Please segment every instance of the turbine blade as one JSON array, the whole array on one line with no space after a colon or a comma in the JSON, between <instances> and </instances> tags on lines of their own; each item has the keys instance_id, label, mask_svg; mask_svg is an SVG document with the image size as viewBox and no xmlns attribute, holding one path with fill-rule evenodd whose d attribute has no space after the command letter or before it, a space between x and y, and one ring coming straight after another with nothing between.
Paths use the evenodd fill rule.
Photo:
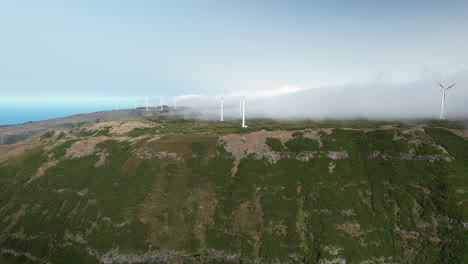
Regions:
<instances>
[{"instance_id":1,"label":"turbine blade","mask_svg":"<svg viewBox=\"0 0 468 264\"><path fill-rule=\"evenodd\" d=\"M457 84L455 82L454 84L446 88L445 90L447 90L451 88Z\"/></svg>"},{"instance_id":2,"label":"turbine blade","mask_svg":"<svg viewBox=\"0 0 468 264\"><path fill-rule=\"evenodd\" d=\"M435 82L438 83L441 88L444 89L445 89L444 86L437 81Z\"/></svg>"}]
</instances>

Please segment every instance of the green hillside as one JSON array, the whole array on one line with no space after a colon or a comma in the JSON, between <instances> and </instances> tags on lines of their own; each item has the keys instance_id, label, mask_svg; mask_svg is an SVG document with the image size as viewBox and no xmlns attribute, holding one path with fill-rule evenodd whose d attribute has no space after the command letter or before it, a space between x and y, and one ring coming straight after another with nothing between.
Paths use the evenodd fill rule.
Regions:
<instances>
[{"instance_id":1,"label":"green hillside","mask_svg":"<svg viewBox=\"0 0 468 264\"><path fill-rule=\"evenodd\" d=\"M468 263L468 244L468 130L460 123L430 121L409 123L356 121L276 122L265 120L251 121L246 129L240 128L237 122L206 122L159 116L145 118L105 120L68 127L52 128L30 139L0 147L0 263L317 263Z\"/></svg>"}]
</instances>

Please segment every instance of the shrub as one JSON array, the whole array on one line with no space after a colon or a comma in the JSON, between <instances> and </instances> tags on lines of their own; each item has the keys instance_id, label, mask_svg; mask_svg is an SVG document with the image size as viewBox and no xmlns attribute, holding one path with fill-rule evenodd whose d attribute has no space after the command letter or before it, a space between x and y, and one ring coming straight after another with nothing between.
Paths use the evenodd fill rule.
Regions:
<instances>
[{"instance_id":1,"label":"shrub","mask_svg":"<svg viewBox=\"0 0 468 264\"><path fill-rule=\"evenodd\" d=\"M296 137L296 138L290 140L285 143L286 147L290 149L290 150L294 152L309 151L313 151L318 150L319 146L318 142L314 140L307 138L300 137Z\"/></svg>"},{"instance_id":2,"label":"shrub","mask_svg":"<svg viewBox=\"0 0 468 264\"><path fill-rule=\"evenodd\" d=\"M201 155L201 156L205 155L208 151L208 145L204 142L194 142L192 143L191 144L191 151L197 154L197 155Z\"/></svg>"},{"instance_id":3,"label":"shrub","mask_svg":"<svg viewBox=\"0 0 468 264\"><path fill-rule=\"evenodd\" d=\"M277 138L266 138L266 144L269 146L271 150L280 152L281 151L284 149L284 146L281 141Z\"/></svg>"},{"instance_id":4,"label":"shrub","mask_svg":"<svg viewBox=\"0 0 468 264\"><path fill-rule=\"evenodd\" d=\"M298 131L296 132L295 132L291 135L294 137L301 137L305 134L302 132Z\"/></svg>"}]
</instances>

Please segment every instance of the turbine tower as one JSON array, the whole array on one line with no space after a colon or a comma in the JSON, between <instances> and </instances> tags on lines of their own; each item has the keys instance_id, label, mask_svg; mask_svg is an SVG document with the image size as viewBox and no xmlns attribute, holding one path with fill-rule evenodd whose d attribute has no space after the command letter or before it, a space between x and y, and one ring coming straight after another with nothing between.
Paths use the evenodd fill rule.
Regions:
<instances>
[{"instance_id":1,"label":"turbine tower","mask_svg":"<svg viewBox=\"0 0 468 264\"><path fill-rule=\"evenodd\" d=\"M148 111L148 104L149 106L148 98L145 98L145 103L146 111Z\"/></svg>"},{"instance_id":2,"label":"turbine tower","mask_svg":"<svg viewBox=\"0 0 468 264\"><path fill-rule=\"evenodd\" d=\"M240 119L242 116L242 109L243 97L241 96L239 96L240 100L240 104L239 113Z\"/></svg>"},{"instance_id":3,"label":"turbine tower","mask_svg":"<svg viewBox=\"0 0 468 264\"><path fill-rule=\"evenodd\" d=\"M221 97L220 102L221 100L221 107L220 112L221 110L220 114L221 113L220 121L224 121L223 116L223 103L224 97Z\"/></svg>"},{"instance_id":4,"label":"turbine tower","mask_svg":"<svg viewBox=\"0 0 468 264\"><path fill-rule=\"evenodd\" d=\"M440 119L445 119L444 112L445 103L445 99L446 95L445 96L446 91L456 85L456 83L455 83L450 86L446 88L440 83L436 81L439 85L441 87L440 91L442 92L441 102L441 106Z\"/></svg>"},{"instance_id":5,"label":"turbine tower","mask_svg":"<svg viewBox=\"0 0 468 264\"><path fill-rule=\"evenodd\" d=\"M162 97L161 95L160 100L160 111L163 111L163 107L162 102L163 104Z\"/></svg>"},{"instance_id":6,"label":"turbine tower","mask_svg":"<svg viewBox=\"0 0 468 264\"><path fill-rule=\"evenodd\" d=\"M245 124L245 105L246 99L244 95L241 100L242 106L242 126L243 128L248 127Z\"/></svg>"},{"instance_id":7,"label":"turbine tower","mask_svg":"<svg viewBox=\"0 0 468 264\"><path fill-rule=\"evenodd\" d=\"M177 110L176 97L174 97L174 110Z\"/></svg>"}]
</instances>

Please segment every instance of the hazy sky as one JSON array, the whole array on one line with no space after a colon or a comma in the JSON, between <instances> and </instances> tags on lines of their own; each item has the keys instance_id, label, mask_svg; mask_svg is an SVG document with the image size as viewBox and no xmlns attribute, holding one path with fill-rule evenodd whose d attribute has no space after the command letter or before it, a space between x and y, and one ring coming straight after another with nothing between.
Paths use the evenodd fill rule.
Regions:
<instances>
[{"instance_id":1,"label":"hazy sky","mask_svg":"<svg viewBox=\"0 0 468 264\"><path fill-rule=\"evenodd\" d=\"M13 103L19 100L65 100L70 97L91 98L137 98L194 94L213 95L234 94L241 90L260 94L267 90L296 91L317 88L359 86L399 86L436 78L446 82L456 82L447 76L465 76L468 68L468 1L382 1L285 1L174 1L103 1L89 0L69 1L45 1L0 0L0 77L1 101Z\"/></svg>"}]
</instances>

